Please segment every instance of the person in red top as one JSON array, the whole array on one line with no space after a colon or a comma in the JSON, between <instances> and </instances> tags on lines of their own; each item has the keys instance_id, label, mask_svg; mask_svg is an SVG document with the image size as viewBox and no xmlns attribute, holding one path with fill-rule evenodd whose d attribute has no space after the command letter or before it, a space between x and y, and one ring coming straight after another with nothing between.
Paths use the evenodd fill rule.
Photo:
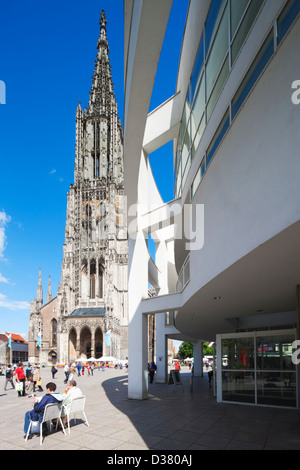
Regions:
<instances>
[{"instance_id":1,"label":"person in red top","mask_svg":"<svg viewBox=\"0 0 300 470\"><path fill-rule=\"evenodd\" d=\"M23 387L22 391L18 391L18 396L25 396L25 373L23 368L23 364L21 362L15 371L16 377L17 382L21 382L23 385Z\"/></svg>"}]
</instances>

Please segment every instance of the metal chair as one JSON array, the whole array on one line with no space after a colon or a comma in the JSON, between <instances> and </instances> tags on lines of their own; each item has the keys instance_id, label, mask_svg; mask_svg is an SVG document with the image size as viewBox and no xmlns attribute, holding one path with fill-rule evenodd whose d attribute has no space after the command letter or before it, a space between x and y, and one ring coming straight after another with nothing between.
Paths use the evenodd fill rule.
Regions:
<instances>
[{"instance_id":1,"label":"metal chair","mask_svg":"<svg viewBox=\"0 0 300 470\"><path fill-rule=\"evenodd\" d=\"M57 430L59 420L61 425L64 433L66 435L64 427L61 418L62 407L62 403L53 403L52 404L48 404L45 408L43 417L42 422L38 423L40 424L40 445L42 445L43 440L42 431L43 423L49 421L51 422L52 420L56 419L56 428ZM26 436L26 441L28 440L28 436L30 432L30 430L32 426L32 420L30 420L30 422L28 430ZM51 428L51 423L50 425L50 430Z\"/></svg>"},{"instance_id":2,"label":"metal chair","mask_svg":"<svg viewBox=\"0 0 300 470\"><path fill-rule=\"evenodd\" d=\"M75 413L77 413L82 412L86 423L88 427L89 425L86 415L84 411L86 396L81 396L83 397L78 397L73 399L71 402L70 408L69 409L66 413L68 424L68 430L70 435L70 416L74 414L74 421L76 424L76 420Z\"/></svg>"}]
</instances>

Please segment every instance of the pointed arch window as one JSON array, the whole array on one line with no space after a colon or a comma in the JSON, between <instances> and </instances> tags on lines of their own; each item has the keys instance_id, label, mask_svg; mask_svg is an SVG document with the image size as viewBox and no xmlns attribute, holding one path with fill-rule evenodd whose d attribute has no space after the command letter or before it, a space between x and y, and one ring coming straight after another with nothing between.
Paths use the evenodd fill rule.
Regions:
<instances>
[{"instance_id":1,"label":"pointed arch window","mask_svg":"<svg viewBox=\"0 0 300 470\"><path fill-rule=\"evenodd\" d=\"M57 321L56 319L52 319L51 324L51 346L57 346Z\"/></svg>"},{"instance_id":2,"label":"pointed arch window","mask_svg":"<svg viewBox=\"0 0 300 470\"><path fill-rule=\"evenodd\" d=\"M90 297L91 299L95 299L96 295L96 264L95 260L92 260L90 264Z\"/></svg>"},{"instance_id":3,"label":"pointed arch window","mask_svg":"<svg viewBox=\"0 0 300 470\"><path fill-rule=\"evenodd\" d=\"M104 298L103 297L103 278L104 268L102 263L100 261L99 265L98 274L99 278L98 287L98 294L100 299Z\"/></svg>"},{"instance_id":4,"label":"pointed arch window","mask_svg":"<svg viewBox=\"0 0 300 470\"><path fill-rule=\"evenodd\" d=\"M95 167L95 176L97 179L100 175L100 156L98 152L96 156Z\"/></svg>"}]
</instances>

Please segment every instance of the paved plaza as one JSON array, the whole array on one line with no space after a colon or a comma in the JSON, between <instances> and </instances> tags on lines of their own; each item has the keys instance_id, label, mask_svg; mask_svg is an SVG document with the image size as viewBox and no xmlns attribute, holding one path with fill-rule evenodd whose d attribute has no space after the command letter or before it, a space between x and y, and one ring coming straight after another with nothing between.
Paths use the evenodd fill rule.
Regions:
<instances>
[{"instance_id":1,"label":"paved plaza","mask_svg":"<svg viewBox=\"0 0 300 470\"><path fill-rule=\"evenodd\" d=\"M131 451L163 450L176 451L208 450L300 450L300 423L298 411L272 408L229 404L218 404L213 396L213 389L208 386L207 374L194 380L193 392L190 386L190 374L187 368L183 368L181 376L183 385L178 386L159 384L149 384L150 398L143 401L127 400L127 374L125 370L106 369L105 372L95 370L93 376L86 375L76 378L77 384L87 398L85 411L89 422L88 428L79 415L76 424L72 421L70 436L66 430L66 437L60 430L45 437L41 447L39 443L39 435L26 442L23 436L24 413L32 408L33 398L18 397L16 391L10 388L4 391L5 378L0 376L0 446L1 450L108 450L116 452L124 450ZM64 382L64 373L61 368L56 375L57 392L63 393L65 388ZM44 390L47 382L52 381L50 368L41 369ZM42 395L46 392L36 392L37 397Z\"/></svg>"}]
</instances>

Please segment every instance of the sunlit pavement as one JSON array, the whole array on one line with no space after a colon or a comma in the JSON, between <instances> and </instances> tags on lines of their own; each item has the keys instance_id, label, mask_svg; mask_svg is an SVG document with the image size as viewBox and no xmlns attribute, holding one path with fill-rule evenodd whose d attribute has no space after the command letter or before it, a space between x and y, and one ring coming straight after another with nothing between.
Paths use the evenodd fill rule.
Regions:
<instances>
[{"instance_id":1,"label":"sunlit pavement","mask_svg":"<svg viewBox=\"0 0 300 470\"><path fill-rule=\"evenodd\" d=\"M84 375L76 378L77 384L87 398L85 410L89 424L89 428L84 422L83 416L78 415L76 424L71 420L71 433L59 431L54 432L45 437L41 446L37 435L25 442L23 429L25 412L31 409L33 404L33 398L18 397L17 392L10 388L4 391L5 377L0 375L0 450L109 450L113 451L130 450L161 450L178 451L207 450L300 450L300 427L299 414L297 410L229 404L217 404L213 394L213 388L209 387L207 373L202 377L194 377L193 390L190 386L190 373L188 368L182 368L181 375L183 385L149 384L149 399L141 401L127 399L127 374L125 370L106 369L105 372L95 370L93 376ZM65 388L63 370L59 369L54 381L57 385L57 391L63 393ZM52 381L50 368L41 369L44 390L47 382ZM42 395L46 392L36 392L37 397Z\"/></svg>"}]
</instances>

